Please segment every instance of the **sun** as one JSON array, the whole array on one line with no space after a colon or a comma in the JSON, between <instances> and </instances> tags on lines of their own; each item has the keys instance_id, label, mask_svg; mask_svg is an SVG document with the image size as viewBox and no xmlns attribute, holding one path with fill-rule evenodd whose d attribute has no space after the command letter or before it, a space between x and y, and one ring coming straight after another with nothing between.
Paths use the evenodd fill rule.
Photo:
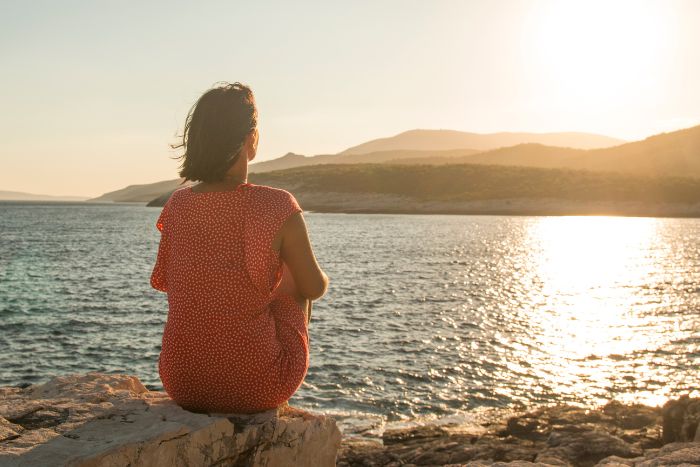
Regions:
<instances>
[{"instance_id":1,"label":"sun","mask_svg":"<svg viewBox=\"0 0 700 467\"><path fill-rule=\"evenodd\" d=\"M623 107L642 95L649 97L650 93L658 94L663 88L665 65L670 58L671 37L673 33L671 12L664 3L644 0L547 0L534 3L526 22L523 40L523 54L538 86L564 106L606 108L616 105Z\"/></svg>"}]
</instances>

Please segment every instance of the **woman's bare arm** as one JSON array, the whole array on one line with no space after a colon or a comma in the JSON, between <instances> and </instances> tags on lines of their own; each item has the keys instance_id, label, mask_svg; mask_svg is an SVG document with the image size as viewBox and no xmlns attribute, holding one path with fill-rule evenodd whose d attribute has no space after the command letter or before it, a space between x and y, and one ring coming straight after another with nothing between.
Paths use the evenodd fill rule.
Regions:
<instances>
[{"instance_id":1,"label":"woman's bare arm","mask_svg":"<svg viewBox=\"0 0 700 467\"><path fill-rule=\"evenodd\" d=\"M326 293L329 280L327 276L321 269L314 255L303 216L301 212L296 212L287 219L281 229L281 239L280 254L281 258L287 266L294 280L299 294L310 300L315 300L321 297Z\"/></svg>"}]
</instances>

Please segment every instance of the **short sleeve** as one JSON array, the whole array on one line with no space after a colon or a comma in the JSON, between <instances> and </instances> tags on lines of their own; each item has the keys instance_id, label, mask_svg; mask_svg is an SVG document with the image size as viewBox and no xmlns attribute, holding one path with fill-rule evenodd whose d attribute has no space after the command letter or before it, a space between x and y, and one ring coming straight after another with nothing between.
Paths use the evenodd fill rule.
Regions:
<instances>
[{"instance_id":1,"label":"short sleeve","mask_svg":"<svg viewBox=\"0 0 700 467\"><path fill-rule=\"evenodd\" d=\"M285 191L285 199L283 203L284 207L281 214L282 222L279 227L293 214L297 212L303 212L303 211L295 197L290 193Z\"/></svg>"},{"instance_id":2,"label":"short sleeve","mask_svg":"<svg viewBox=\"0 0 700 467\"><path fill-rule=\"evenodd\" d=\"M156 228L161 234L155 264L151 274L150 283L153 288L163 292L167 292L167 271L169 248L168 222L172 196L171 196L166 203L161 212L155 224Z\"/></svg>"},{"instance_id":3,"label":"short sleeve","mask_svg":"<svg viewBox=\"0 0 700 467\"><path fill-rule=\"evenodd\" d=\"M163 226L165 219L165 214L164 216L165 210L163 209L160 214L156 222L156 227L161 233L163 230Z\"/></svg>"},{"instance_id":4,"label":"short sleeve","mask_svg":"<svg viewBox=\"0 0 700 467\"><path fill-rule=\"evenodd\" d=\"M155 225L158 231L163 232L164 227L168 219L168 213L170 209L171 199L172 199L172 194L163 207L157 220Z\"/></svg>"},{"instance_id":5,"label":"short sleeve","mask_svg":"<svg viewBox=\"0 0 700 467\"><path fill-rule=\"evenodd\" d=\"M165 203L155 224L158 231L163 232L167 227L169 223L170 219L170 214L173 210L175 204L177 204L178 195L181 189L175 189L170 195Z\"/></svg>"}]
</instances>

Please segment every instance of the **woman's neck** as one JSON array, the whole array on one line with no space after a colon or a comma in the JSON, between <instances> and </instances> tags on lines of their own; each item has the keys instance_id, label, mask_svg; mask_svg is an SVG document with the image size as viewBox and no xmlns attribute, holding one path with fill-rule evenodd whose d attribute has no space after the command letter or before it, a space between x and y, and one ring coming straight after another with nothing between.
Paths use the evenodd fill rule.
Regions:
<instances>
[{"instance_id":1,"label":"woman's neck","mask_svg":"<svg viewBox=\"0 0 700 467\"><path fill-rule=\"evenodd\" d=\"M232 191L242 184L247 183L248 167L247 160L243 157L239 157L235 164L228 170L223 180L215 182L202 182L196 185L196 192L219 191Z\"/></svg>"},{"instance_id":2,"label":"woman's neck","mask_svg":"<svg viewBox=\"0 0 700 467\"><path fill-rule=\"evenodd\" d=\"M195 192L227 191L233 191L242 184L247 183L247 171L243 174L233 172L227 174L223 180L215 182L201 182L193 186Z\"/></svg>"}]
</instances>

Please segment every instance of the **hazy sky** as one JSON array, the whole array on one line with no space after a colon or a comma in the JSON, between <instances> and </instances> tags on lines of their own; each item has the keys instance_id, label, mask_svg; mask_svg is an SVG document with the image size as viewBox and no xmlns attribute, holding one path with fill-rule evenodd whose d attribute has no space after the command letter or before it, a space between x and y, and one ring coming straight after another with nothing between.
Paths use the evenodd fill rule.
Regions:
<instances>
[{"instance_id":1,"label":"hazy sky","mask_svg":"<svg viewBox=\"0 0 700 467\"><path fill-rule=\"evenodd\" d=\"M290 151L307 155L334 153L362 142L416 128L443 128L479 132L514 131L585 131L632 139L700 123L700 0L646 0L320 1L177 2L173 1L0 1L0 47L2 62L0 94L0 189L50 194L94 196L129 185L177 178L177 151L168 148L182 129L185 115L198 96L217 81L241 81L253 87L260 111L259 161L274 158Z\"/></svg>"}]
</instances>

